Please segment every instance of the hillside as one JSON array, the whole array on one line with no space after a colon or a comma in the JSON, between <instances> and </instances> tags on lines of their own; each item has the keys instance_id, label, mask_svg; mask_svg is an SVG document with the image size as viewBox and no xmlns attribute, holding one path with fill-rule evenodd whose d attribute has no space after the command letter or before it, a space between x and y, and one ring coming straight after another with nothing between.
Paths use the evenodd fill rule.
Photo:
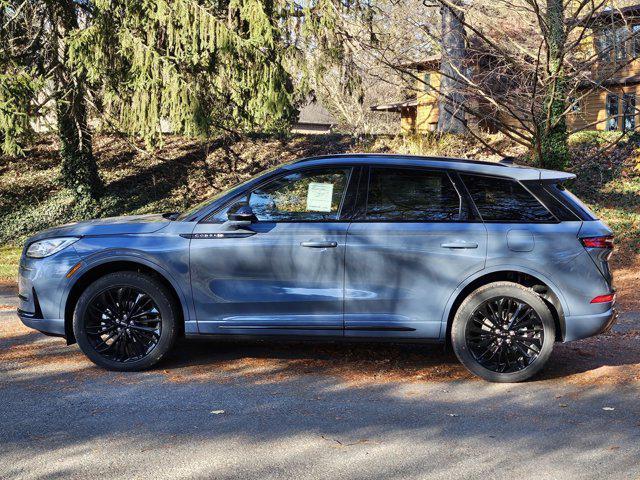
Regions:
<instances>
[{"instance_id":1,"label":"hillside","mask_svg":"<svg viewBox=\"0 0 640 480\"><path fill-rule=\"evenodd\" d=\"M56 181L58 162L54 137L41 137L27 153L26 158L0 158L0 210L3 220L0 226L0 245L19 245L26 236L49 226L92 217L183 210L271 166L311 155L365 151L412 153L498 159L488 148L469 140L462 141L456 137L383 138L361 142L344 135L275 137L255 136L236 141L223 138L207 142L168 136L155 156L144 153L142 147L119 137L103 135L95 138L95 153L107 187L104 196L98 205L77 205L70 193L60 188ZM607 134L590 133L573 136L571 146L574 160L569 169L579 176L570 188L585 201L615 230L619 246L616 261L625 265L633 264L640 250L640 173L636 169L640 139L636 136L628 138L607 155L589 159L599 146L610 140ZM15 266L15 249L4 249L1 253L9 265L4 274L0 266L0 276L8 276ZM489 140L496 146L505 140L492 136ZM523 152L514 148L512 152L526 162Z\"/></svg>"}]
</instances>

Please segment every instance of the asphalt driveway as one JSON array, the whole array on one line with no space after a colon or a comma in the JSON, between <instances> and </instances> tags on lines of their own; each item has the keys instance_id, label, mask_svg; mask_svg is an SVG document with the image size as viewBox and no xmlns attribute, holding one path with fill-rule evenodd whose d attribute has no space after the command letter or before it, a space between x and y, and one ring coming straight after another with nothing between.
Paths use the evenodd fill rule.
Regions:
<instances>
[{"instance_id":1,"label":"asphalt driveway","mask_svg":"<svg viewBox=\"0 0 640 480\"><path fill-rule=\"evenodd\" d=\"M121 374L100 370L83 357L76 346L66 347L64 340L44 336L24 329L10 309L11 294L0 294L0 334L0 478L332 478L438 478L640 479L640 314L626 311L614 333L556 348L548 368L534 381L516 385L489 384L468 375L452 355L435 346L182 342L168 360L152 372Z\"/></svg>"}]
</instances>

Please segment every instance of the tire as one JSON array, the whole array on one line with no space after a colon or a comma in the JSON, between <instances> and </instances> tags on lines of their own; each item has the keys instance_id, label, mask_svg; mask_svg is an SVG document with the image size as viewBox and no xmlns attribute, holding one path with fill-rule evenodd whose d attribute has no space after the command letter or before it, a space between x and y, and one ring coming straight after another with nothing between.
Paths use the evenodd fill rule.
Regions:
<instances>
[{"instance_id":1,"label":"tire","mask_svg":"<svg viewBox=\"0 0 640 480\"><path fill-rule=\"evenodd\" d=\"M78 299L73 316L73 330L78 344L83 353L95 364L106 369L116 371L138 371L148 369L161 361L174 345L178 331L178 306L164 285L152 277L138 272L127 271L108 274L98 279L88 286Z\"/></svg>"},{"instance_id":2,"label":"tire","mask_svg":"<svg viewBox=\"0 0 640 480\"><path fill-rule=\"evenodd\" d=\"M462 302L455 315L451 330L451 339L454 352L463 365L472 373L488 381L501 383L520 382L528 379L540 371L550 357L555 339L555 322L552 314L542 298L530 289L518 284L504 281L492 283L481 287L474 291Z\"/></svg>"}]
</instances>

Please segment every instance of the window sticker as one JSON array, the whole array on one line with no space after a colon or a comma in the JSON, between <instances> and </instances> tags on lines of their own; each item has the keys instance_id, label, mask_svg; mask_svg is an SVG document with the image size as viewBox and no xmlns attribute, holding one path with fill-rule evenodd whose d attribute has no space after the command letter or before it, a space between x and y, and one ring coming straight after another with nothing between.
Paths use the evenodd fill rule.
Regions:
<instances>
[{"instance_id":1,"label":"window sticker","mask_svg":"<svg viewBox=\"0 0 640 480\"><path fill-rule=\"evenodd\" d=\"M308 186L307 201L307 211L326 212L331 212L332 199L333 195L333 183L322 183L310 182Z\"/></svg>"}]
</instances>

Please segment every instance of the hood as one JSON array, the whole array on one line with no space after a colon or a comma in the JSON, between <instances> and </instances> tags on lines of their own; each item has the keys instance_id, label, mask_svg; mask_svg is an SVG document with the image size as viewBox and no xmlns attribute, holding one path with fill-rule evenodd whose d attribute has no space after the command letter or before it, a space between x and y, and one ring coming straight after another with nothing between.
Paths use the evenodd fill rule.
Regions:
<instances>
[{"instance_id":1,"label":"hood","mask_svg":"<svg viewBox=\"0 0 640 480\"><path fill-rule=\"evenodd\" d=\"M42 231L30 238L28 242L41 239L62 236L86 236L109 235L138 234L143 234L156 232L168 225L172 221L160 214L150 214L148 215L122 216L90 220L62 225Z\"/></svg>"}]
</instances>

